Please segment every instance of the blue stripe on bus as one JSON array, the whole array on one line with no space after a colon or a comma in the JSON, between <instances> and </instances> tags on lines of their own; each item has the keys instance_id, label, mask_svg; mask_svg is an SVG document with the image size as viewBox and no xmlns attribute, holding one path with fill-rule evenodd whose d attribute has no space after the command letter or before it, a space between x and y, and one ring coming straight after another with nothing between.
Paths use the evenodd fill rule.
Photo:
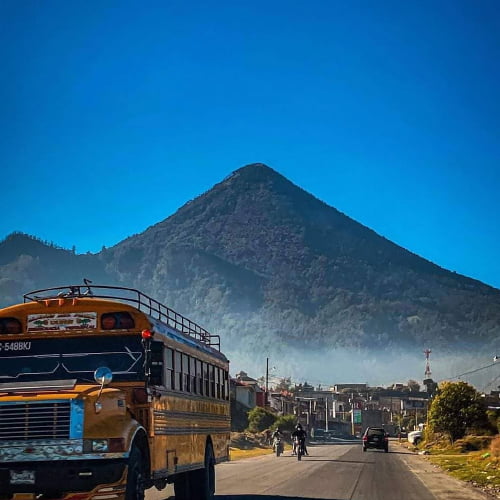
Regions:
<instances>
[{"instance_id":1,"label":"blue stripe on bus","mask_svg":"<svg viewBox=\"0 0 500 500\"><path fill-rule=\"evenodd\" d=\"M188 337L177 331L169 327L158 320L149 316L150 321L153 323L155 332L157 332L165 335L173 340L191 347L202 351L207 354L227 363L228 361L224 355L218 351L206 345L202 342Z\"/></svg>"}]
</instances>

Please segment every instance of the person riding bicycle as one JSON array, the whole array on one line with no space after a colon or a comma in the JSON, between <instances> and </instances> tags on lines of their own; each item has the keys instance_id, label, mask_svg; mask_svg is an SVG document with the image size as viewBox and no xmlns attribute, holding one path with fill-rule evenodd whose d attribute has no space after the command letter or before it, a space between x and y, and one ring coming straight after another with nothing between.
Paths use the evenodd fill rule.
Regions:
<instances>
[{"instance_id":1,"label":"person riding bicycle","mask_svg":"<svg viewBox=\"0 0 500 500\"><path fill-rule=\"evenodd\" d=\"M305 455L308 455L307 449L305 443L305 442L307 435L306 431L303 429L300 423L298 423L295 428L295 429L292 434L292 439L296 437L297 437ZM296 450L295 442L294 440L294 445L292 453L292 455L296 455L298 450Z\"/></svg>"}]
</instances>

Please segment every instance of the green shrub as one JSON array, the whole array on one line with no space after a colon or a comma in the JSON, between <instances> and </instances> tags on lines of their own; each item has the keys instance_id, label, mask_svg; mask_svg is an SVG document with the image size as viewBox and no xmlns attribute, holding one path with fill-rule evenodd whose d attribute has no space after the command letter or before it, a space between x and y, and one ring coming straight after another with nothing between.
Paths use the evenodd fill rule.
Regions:
<instances>
[{"instance_id":1,"label":"green shrub","mask_svg":"<svg viewBox=\"0 0 500 500\"><path fill-rule=\"evenodd\" d=\"M278 417L272 427L275 430L278 426L282 432L289 432L291 433L293 431L296 424L297 418L293 415L284 415Z\"/></svg>"},{"instance_id":2,"label":"green shrub","mask_svg":"<svg viewBox=\"0 0 500 500\"><path fill-rule=\"evenodd\" d=\"M491 426L493 434L499 434L500 432L500 410L488 410L487 413L488 420Z\"/></svg>"},{"instance_id":3,"label":"green shrub","mask_svg":"<svg viewBox=\"0 0 500 500\"><path fill-rule=\"evenodd\" d=\"M266 429L270 428L274 423L276 419L275 415L261 407L256 407L248 412L248 431L254 433L262 432Z\"/></svg>"}]
</instances>

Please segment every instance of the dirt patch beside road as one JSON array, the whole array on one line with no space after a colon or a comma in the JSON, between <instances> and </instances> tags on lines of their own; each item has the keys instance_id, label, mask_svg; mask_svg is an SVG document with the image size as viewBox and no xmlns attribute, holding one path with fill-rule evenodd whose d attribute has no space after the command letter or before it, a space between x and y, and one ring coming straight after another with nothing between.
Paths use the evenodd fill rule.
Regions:
<instances>
[{"instance_id":1,"label":"dirt patch beside road","mask_svg":"<svg viewBox=\"0 0 500 500\"><path fill-rule=\"evenodd\" d=\"M266 436L264 433L260 434L255 434L244 432L231 432L231 438L230 445L232 448L236 448L246 450L256 448L270 448L270 444L266 443Z\"/></svg>"},{"instance_id":2,"label":"dirt patch beside road","mask_svg":"<svg viewBox=\"0 0 500 500\"><path fill-rule=\"evenodd\" d=\"M435 464L430 459L431 455L420 455L413 450L418 450L411 445L410 450L406 445L409 443L401 443L398 451L401 455L402 460L406 463L408 467L436 497L440 499L459 500L475 500L496 498L500 498L497 491L493 488L479 487L479 485L453 478L447 471Z\"/></svg>"}]
</instances>

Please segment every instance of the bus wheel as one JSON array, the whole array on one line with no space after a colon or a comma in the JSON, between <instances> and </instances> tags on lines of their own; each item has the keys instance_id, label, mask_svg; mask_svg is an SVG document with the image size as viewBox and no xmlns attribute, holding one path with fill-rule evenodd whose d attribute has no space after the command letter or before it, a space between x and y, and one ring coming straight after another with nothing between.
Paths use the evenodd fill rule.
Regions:
<instances>
[{"instance_id":1,"label":"bus wheel","mask_svg":"<svg viewBox=\"0 0 500 500\"><path fill-rule=\"evenodd\" d=\"M176 500L191 500L190 490L191 491L190 485L190 481L192 473L184 472L186 473L181 473L177 475L174 481L174 491Z\"/></svg>"},{"instance_id":2,"label":"bus wheel","mask_svg":"<svg viewBox=\"0 0 500 500\"><path fill-rule=\"evenodd\" d=\"M211 444L207 444L204 463L205 465L204 469L196 471L197 476L196 483L199 490L197 491L196 500L213 500L215 493L215 460L212 446Z\"/></svg>"},{"instance_id":3,"label":"bus wheel","mask_svg":"<svg viewBox=\"0 0 500 500\"><path fill-rule=\"evenodd\" d=\"M143 461L142 454L138 448L134 446L130 454L129 459L125 500L144 500L145 496L145 477L142 462Z\"/></svg>"}]
</instances>

